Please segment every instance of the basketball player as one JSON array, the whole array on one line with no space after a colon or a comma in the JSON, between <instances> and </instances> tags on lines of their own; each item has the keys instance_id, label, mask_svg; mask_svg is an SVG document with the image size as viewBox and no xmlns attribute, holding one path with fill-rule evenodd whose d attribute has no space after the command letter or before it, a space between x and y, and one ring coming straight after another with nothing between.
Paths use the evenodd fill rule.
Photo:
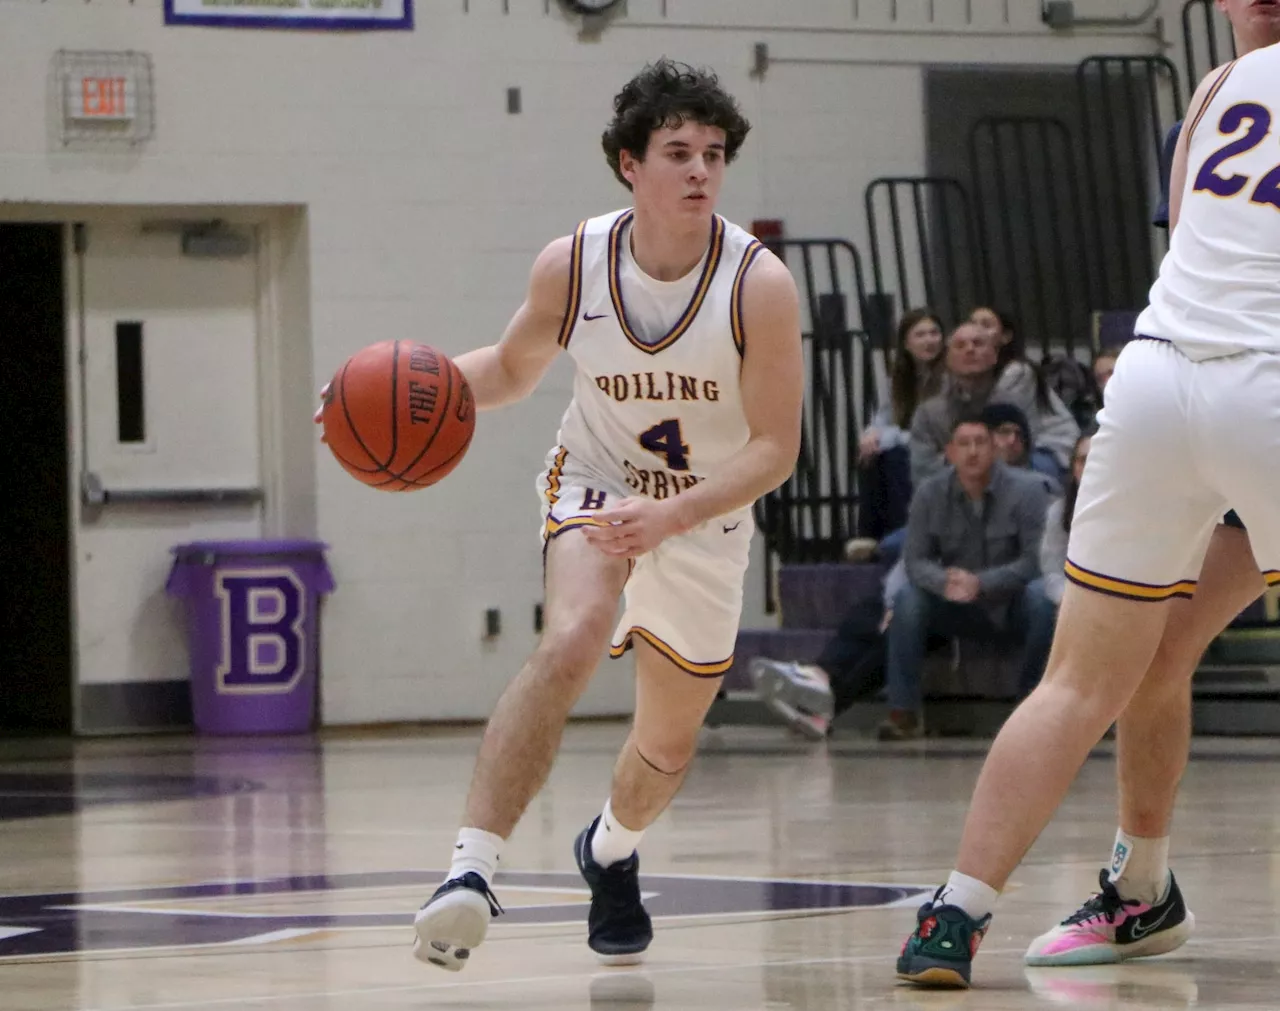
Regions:
<instances>
[{"instance_id":1,"label":"basketball player","mask_svg":"<svg viewBox=\"0 0 1280 1011\"><path fill-rule=\"evenodd\" d=\"M1032 942L1026 954L1027 964L1045 966L1102 964L1173 951L1188 939L1195 923L1168 868L1169 833L1178 783L1186 767L1191 735L1191 680L1205 650L1227 625L1262 593L1266 585L1252 553L1248 536L1234 511L1213 532L1193 597L1172 599L1160 646L1146 676L1115 726L1120 818L1108 868L1100 875L1100 890L1065 920ZM1280 43L1280 6L1254 3L1250 0L1218 0L1219 8L1230 18L1239 55ZM1157 213L1156 224L1169 226L1167 206Z\"/></svg>"},{"instance_id":2,"label":"basketball player","mask_svg":"<svg viewBox=\"0 0 1280 1011\"><path fill-rule=\"evenodd\" d=\"M1255 50L1207 77L1194 97L1175 157L1172 185L1172 242L1133 341L1123 350L1107 395L1076 509L1067 564L1069 584L1049 665L1042 683L1009 719L994 743L976 787L955 872L918 914L918 926L900 953L899 977L921 984L963 986L1000 890L1057 807L1092 746L1133 701L1158 651L1174 597L1192 594L1218 520L1232 504L1246 525L1259 570L1280 568L1280 476L1263 463L1280 451L1280 429L1270 407L1280 396L1280 156L1271 119L1280 94L1280 45ZM1186 913L1180 898L1160 912L1134 905L1126 936L1136 942ZM1236 25L1280 17L1280 4L1258 0L1219 0ZM1099 905L1094 920L1103 923L1116 912ZM1160 502L1158 521L1152 524L1151 502Z\"/></svg>"},{"instance_id":3,"label":"basketball player","mask_svg":"<svg viewBox=\"0 0 1280 1011\"><path fill-rule=\"evenodd\" d=\"M540 480L547 622L539 645L498 702L484 734L448 878L415 916L417 958L454 971L460 970L500 909L491 889L504 844L551 769L568 715L587 685L606 645L614 657L636 651L636 706L633 726L614 767L612 789L602 811L576 838L573 855L591 891L587 944L608 964L636 962L652 940L651 922L641 902L636 846L679 788L695 752L699 729L732 660L752 531L751 504L788 478L798 454L803 383L798 294L787 267L748 233L713 213L724 175L750 127L712 73L663 60L640 71L614 99L615 116L602 140L613 173L632 193L634 207L585 221L536 257L526 297L499 343L457 357L481 411L511 404L530 394L559 353L568 352L576 367L573 394ZM626 598L621 621L613 628L620 594Z\"/></svg>"}]
</instances>

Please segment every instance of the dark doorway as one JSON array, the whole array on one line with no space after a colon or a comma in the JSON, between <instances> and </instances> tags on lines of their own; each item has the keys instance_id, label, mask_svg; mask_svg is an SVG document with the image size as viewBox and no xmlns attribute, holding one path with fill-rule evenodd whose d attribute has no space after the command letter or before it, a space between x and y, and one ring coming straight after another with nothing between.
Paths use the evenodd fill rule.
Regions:
<instances>
[{"instance_id":1,"label":"dark doorway","mask_svg":"<svg viewBox=\"0 0 1280 1011\"><path fill-rule=\"evenodd\" d=\"M5 368L0 369L0 387L8 433L3 478L9 520L0 551L7 600L0 706L0 737L21 734L66 734L72 731L72 658L66 342L62 226L46 224L0 224L0 340Z\"/></svg>"}]
</instances>

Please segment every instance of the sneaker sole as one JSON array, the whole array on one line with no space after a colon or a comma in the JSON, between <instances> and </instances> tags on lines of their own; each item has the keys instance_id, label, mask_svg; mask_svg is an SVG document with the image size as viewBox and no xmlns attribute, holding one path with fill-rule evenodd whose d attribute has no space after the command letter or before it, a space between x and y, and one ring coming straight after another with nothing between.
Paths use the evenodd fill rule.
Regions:
<instances>
[{"instance_id":1,"label":"sneaker sole","mask_svg":"<svg viewBox=\"0 0 1280 1011\"><path fill-rule=\"evenodd\" d=\"M1193 932L1195 923L1194 917L1189 911L1185 920L1168 930L1160 931L1139 941L1123 945L1108 944L1087 946L1051 955L1034 955L1029 951L1024 957L1024 964L1037 967L1056 967L1101 965L1116 964L1133 959L1161 955L1174 951L1185 944Z\"/></svg>"},{"instance_id":2,"label":"sneaker sole","mask_svg":"<svg viewBox=\"0 0 1280 1011\"><path fill-rule=\"evenodd\" d=\"M818 729L798 711L787 703L777 698L764 699L767 708L781 718L787 725L790 730L812 741L822 741L826 739L826 733Z\"/></svg>"},{"instance_id":3,"label":"sneaker sole","mask_svg":"<svg viewBox=\"0 0 1280 1011\"><path fill-rule=\"evenodd\" d=\"M772 708L775 701L779 701L793 710L801 709L822 716L831 717L833 709L833 700L830 692L797 684L768 666L752 665L749 672L757 692L765 703Z\"/></svg>"},{"instance_id":4,"label":"sneaker sole","mask_svg":"<svg viewBox=\"0 0 1280 1011\"><path fill-rule=\"evenodd\" d=\"M896 973L899 979L919 986L952 989L968 989L970 984L959 971L940 967L930 967L913 974L900 972Z\"/></svg>"},{"instance_id":5,"label":"sneaker sole","mask_svg":"<svg viewBox=\"0 0 1280 1011\"><path fill-rule=\"evenodd\" d=\"M607 954L599 952L595 952L598 961L602 966L615 967L633 966L643 963L646 949L631 953L617 953Z\"/></svg>"},{"instance_id":6,"label":"sneaker sole","mask_svg":"<svg viewBox=\"0 0 1280 1011\"><path fill-rule=\"evenodd\" d=\"M485 898L474 892L459 890L443 896L419 911L415 917L414 927L416 936L413 953L418 960L453 972L461 971L467 963L471 950L480 945L486 936L491 912Z\"/></svg>"}]
</instances>

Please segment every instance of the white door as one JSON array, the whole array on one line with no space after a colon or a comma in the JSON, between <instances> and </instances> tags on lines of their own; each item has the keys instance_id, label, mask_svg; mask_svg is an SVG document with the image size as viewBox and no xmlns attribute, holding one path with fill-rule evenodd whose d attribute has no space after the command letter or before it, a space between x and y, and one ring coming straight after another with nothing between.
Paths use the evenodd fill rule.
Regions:
<instances>
[{"instance_id":1,"label":"white door","mask_svg":"<svg viewBox=\"0 0 1280 1011\"><path fill-rule=\"evenodd\" d=\"M254 253L222 259L183 256L179 234L143 231L140 222L86 225L71 277L82 269L84 346L83 378L84 428L73 432L77 461L106 498L101 504L80 504L75 542L78 667L80 684L185 680L188 672L180 609L164 594L173 545L197 540L256 538L262 533L262 507L252 494L262 487L259 428L260 405L257 323L257 271Z\"/></svg>"}]
</instances>

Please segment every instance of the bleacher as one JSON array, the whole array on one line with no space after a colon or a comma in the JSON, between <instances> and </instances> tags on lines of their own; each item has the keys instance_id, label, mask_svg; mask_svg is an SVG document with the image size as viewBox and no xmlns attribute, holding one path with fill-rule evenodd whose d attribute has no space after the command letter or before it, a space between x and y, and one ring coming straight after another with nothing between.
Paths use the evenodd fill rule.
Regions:
<instances>
[{"instance_id":1,"label":"bleacher","mask_svg":"<svg viewBox=\"0 0 1280 1011\"><path fill-rule=\"evenodd\" d=\"M931 305L954 323L976 305L999 303L1036 322L1041 360L1057 355L1086 359L1128 329L1151 284L1165 239L1150 226L1164 134L1183 113L1183 103L1205 66L1224 60L1208 0L1188 0L1183 16L1187 61L1184 75L1165 57L1115 56L1087 58L1077 69L1079 117L1071 122L1029 119L975 123L970 141L975 172L971 180L922 176L877 178L865 191L869 256L846 239L768 239L768 244L794 271L807 304L806 357L808 373L802 450L793 478L757 505L757 523L766 541L765 608L778 616L778 628L741 630L735 662L708 723L770 721L752 692L745 668L752 657L813 661L849 607L881 593L882 568L843 562L844 543L858 532L858 436L876 408L877 375L883 375L896 316L915 305ZM1280 607L1271 593L1239 618L1210 649L1194 682L1196 731L1202 733L1274 733L1280 730ZM1018 655L960 640L931 651L925 673L926 723L932 733L992 734L1014 705ZM997 213L1033 193L1046 171L1061 175L1048 188L1053 228L1039 229L1032 214ZM867 728L883 717L886 707L872 700L858 704L836 724ZM1025 155L1033 146L1047 147L1067 153L1037 162ZM1080 265L1078 283L1059 284L1063 264ZM1125 132L1120 124L1126 117L1143 128ZM983 192L979 179L994 180L995 192ZM979 173L984 158L995 168Z\"/></svg>"}]
</instances>

